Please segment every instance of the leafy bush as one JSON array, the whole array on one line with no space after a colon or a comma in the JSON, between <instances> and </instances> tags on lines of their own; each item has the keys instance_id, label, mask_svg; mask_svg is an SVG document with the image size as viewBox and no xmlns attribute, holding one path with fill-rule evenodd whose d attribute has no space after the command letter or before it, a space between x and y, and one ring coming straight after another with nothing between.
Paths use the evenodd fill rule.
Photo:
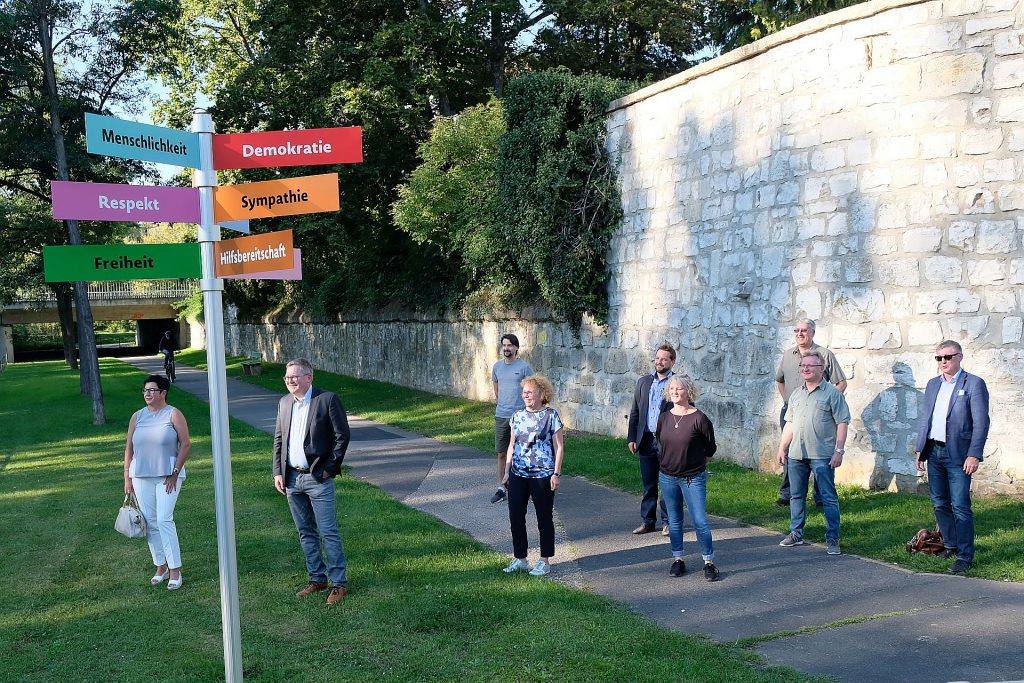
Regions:
<instances>
[{"instance_id":1,"label":"leafy bush","mask_svg":"<svg viewBox=\"0 0 1024 683\"><path fill-rule=\"evenodd\" d=\"M418 243L434 245L454 269L461 273L461 296L482 288L501 287L515 271L506 242L506 234L498 220L495 178L498 138L506 131L500 102L492 98L489 102L469 108L454 117L437 119L429 139L419 147L422 164L411 173L407 184L399 188L399 198L392 211L396 224Z\"/></svg>"}]
</instances>

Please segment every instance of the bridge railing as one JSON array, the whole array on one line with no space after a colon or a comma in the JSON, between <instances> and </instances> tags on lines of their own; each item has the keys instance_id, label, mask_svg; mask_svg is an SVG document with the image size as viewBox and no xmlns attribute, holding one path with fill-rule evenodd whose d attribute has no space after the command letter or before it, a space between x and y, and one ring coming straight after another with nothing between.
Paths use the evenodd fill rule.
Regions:
<instances>
[{"instance_id":1,"label":"bridge railing","mask_svg":"<svg viewBox=\"0 0 1024 683\"><path fill-rule=\"evenodd\" d=\"M197 280L146 280L142 281L115 281L93 282L88 285L88 296L91 301L106 301L152 299L183 299L189 296L197 286ZM15 293L12 303L26 305L55 303L56 297L52 290L44 287L19 290Z\"/></svg>"}]
</instances>

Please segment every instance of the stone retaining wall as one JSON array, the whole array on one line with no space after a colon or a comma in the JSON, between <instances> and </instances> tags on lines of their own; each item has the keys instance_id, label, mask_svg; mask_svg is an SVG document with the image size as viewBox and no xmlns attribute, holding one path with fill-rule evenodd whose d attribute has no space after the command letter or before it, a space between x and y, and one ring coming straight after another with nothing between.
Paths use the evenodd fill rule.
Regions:
<instances>
[{"instance_id":1,"label":"stone retaining wall","mask_svg":"<svg viewBox=\"0 0 1024 683\"><path fill-rule=\"evenodd\" d=\"M680 367L698 379L705 394L698 403L714 420L725 457L750 466L774 469L780 401L773 380L781 349L793 345L792 326L801 315L818 320L817 342L833 348L850 378L851 436L839 480L874 487L918 488L920 481L912 462L912 436L924 385L936 372L931 355L938 340L953 338L965 345L964 367L989 381L994 420L983 467L976 478L978 490L1021 493L1024 456L1011 445L1011 425L1024 418L1022 347L1024 282L1024 89L1024 11L1015 0L890 0L864 3L793 28L614 102L609 115L609 148L618 156L625 221L609 252L611 315L607 328L586 324L578 340L563 325L536 319L485 321L377 317L328 325L295 323L244 325L229 320L229 348L237 352L262 351L273 359L307 354L318 367L479 399L490 398L489 373L502 331L519 333L525 356L557 382L559 408L571 427L623 436L632 389L659 344L667 340L681 351Z\"/></svg>"}]
</instances>

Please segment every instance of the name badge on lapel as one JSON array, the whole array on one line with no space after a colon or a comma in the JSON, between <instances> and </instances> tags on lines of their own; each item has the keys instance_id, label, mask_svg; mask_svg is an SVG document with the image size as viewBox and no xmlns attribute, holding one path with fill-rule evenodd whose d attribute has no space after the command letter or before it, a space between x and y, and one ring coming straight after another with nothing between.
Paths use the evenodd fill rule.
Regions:
<instances>
[{"instance_id":1,"label":"name badge on lapel","mask_svg":"<svg viewBox=\"0 0 1024 683\"><path fill-rule=\"evenodd\" d=\"M958 391L958 395L961 396L965 395L966 393L967 392L963 389L959 390Z\"/></svg>"}]
</instances>

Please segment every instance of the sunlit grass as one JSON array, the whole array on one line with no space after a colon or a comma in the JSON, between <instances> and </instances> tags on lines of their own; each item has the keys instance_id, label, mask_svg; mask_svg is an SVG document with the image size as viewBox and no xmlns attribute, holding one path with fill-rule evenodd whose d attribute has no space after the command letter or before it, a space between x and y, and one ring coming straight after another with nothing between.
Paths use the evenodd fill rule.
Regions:
<instances>
[{"instance_id":1,"label":"sunlit grass","mask_svg":"<svg viewBox=\"0 0 1024 683\"><path fill-rule=\"evenodd\" d=\"M379 490L345 475L337 480L340 522L348 558L352 593L342 605L329 609L320 597L299 601L292 593L305 582L305 572L287 502L273 489L270 467L271 436L232 421L232 464L244 673L251 681L537 681L805 681L809 677L780 668L766 668L748 653L661 629L609 600L527 576L506 577L500 570L507 559L430 517L404 507ZM78 378L60 363L14 364L0 377L0 564L0 681L223 681L216 528L207 404L172 388L168 399L189 418L194 450L175 514L182 543L184 587L175 593L148 585L153 570L144 542L125 539L111 529L121 499L124 435L129 416L142 405L137 389L144 375L119 362L105 359L102 366L108 425L92 426L89 399L78 394ZM488 427L477 430L489 439Z\"/></svg>"}]
</instances>

